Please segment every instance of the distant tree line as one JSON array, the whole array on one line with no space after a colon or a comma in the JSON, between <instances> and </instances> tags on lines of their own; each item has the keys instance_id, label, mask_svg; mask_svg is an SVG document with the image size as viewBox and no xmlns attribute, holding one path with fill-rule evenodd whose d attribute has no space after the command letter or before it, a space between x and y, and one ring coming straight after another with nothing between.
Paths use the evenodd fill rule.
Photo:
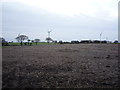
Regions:
<instances>
[{"instance_id":1,"label":"distant tree line","mask_svg":"<svg viewBox=\"0 0 120 90\"><path fill-rule=\"evenodd\" d=\"M92 40L94 41L90 40L85 40L77 41L79 40L74 40L70 42L63 41L61 40L57 42L57 40L53 40L50 38L46 38L47 43L51 43L49 42L52 41L52 43L65 44L75 44L88 43L120 43L116 40L113 42L108 41L104 40L103 41L97 40ZM34 42L36 45L40 42L40 39L37 39L31 40L27 37L29 36L24 35L20 35L15 38L18 42L19 42L21 46L26 45L24 46L29 45L31 46ZM3 46L10 46L11 44L12 43L14 42L10 42L9 42L4 39L5 38L0 38L0 42L2 45ZM27 40L27 42L25 42L23 41ZM13 44L15 47L16 45Z\"/></svg>"},{"instance_id":2,"label":"distant tree line","mask_svg":"<svg viewBox=\"0 0 120 90\"><path fill-rule=\"evenodd\" d=\"M112 42L104 40L104 41L95 40L91 41L93 40L87 40L75 41L68 42L64 42L61 40L57 43L62 44L74 44L87 43L112 43ZM119 43L116 39L113 43Z\"/></svg>"}]
</instances>

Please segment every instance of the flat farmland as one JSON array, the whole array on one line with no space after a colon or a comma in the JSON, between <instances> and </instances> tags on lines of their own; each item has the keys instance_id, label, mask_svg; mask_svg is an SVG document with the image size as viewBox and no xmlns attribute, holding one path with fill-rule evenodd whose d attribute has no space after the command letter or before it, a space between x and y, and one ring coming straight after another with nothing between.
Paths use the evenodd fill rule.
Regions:
<instances>
[{"instance_id":1,"label":"flat farmland","mask_svg":"<svg viewBox=\"0 0 120 90\"><path fill-rule=\"evenodd\" d=\"M118 76L119 72L118 67L118 45L116 44L63 44L59 45L59 44L54 45L50 44L52 45L48 45L28 46L9 46L3 47L2 52L2 75L3 83L2 81L3 88L54 88L52 87L59 88L91 88L89 87L96 88L114 88L118 87Z\"/></svg>"}]
</instances>

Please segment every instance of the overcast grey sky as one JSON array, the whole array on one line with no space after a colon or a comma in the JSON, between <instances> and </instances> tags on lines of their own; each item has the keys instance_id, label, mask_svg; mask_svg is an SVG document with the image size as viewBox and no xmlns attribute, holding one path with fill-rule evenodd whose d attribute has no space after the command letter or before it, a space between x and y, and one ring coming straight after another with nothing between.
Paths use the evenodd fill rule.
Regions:
<instances>
[{"instance_id":1,"label":"overcast grey sky","mask_svg":"<svg viewBox=\"0 0 120 90\"><path fill-rule=\"evenodd\" d=\"M68 41L75 40L92 39L90 40L98 39L100 38L100 34L102 31L102 40L106 40L106 38L109 40L113 41L118 39L118 1L120 0L103 0L105 1L99 0L2 0L2 35L6 40L11 41L15 41L15 36L16 38L18 34L22 34L26 35L31 39L39 38L41 41L45 41L45 39L47 36L47 31L51 29L52 30L51 35L51 39L60 41L58 40Z\"/></svg>"}]
</instances>

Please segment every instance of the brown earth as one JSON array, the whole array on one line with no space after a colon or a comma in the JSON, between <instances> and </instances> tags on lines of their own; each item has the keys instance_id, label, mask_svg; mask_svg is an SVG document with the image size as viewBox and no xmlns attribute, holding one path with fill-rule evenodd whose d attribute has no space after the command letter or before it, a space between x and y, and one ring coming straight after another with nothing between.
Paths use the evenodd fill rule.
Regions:
<instances>
[{"instance_id":1,"label":"brown earth","mask_svg":"<svg viewBox=\"0 0 120 90\"><path fill-rule=\"evenodd\" d=\"M61 45L49 45L29 46L10 46L4 47L2 51L3 51L3 71L2 75L3 81L3 88L49 88L53 87L58 88L91 88L89 87L98 88L114 88L118 87L118 76L119 72L118 67L118 45L116 44L67 44L63 44Z\"/></svg>"}]
</instances>

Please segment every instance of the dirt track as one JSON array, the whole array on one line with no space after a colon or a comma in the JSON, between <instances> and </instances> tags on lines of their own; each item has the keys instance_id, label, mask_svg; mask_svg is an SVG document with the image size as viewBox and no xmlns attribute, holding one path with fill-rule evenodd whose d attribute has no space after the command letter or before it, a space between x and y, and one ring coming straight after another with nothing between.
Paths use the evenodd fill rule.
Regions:
<instances>
[{"instance_id":1,"label":"dirt track","mask_svg":"<svg viewBox=\"0 0 120 90\"><path fill-rule=\"evenodd\" d=\"M3 50L3 88L9 87L18 88L33 87L31 88L51 87L63 87L72 88L70 87L82 88L87 87L85 88L94 87L100 88L102 87L106 88L113 87L118 87L118 45L116 44L100 44L102 45L96 44L66 44L64 45L50 45L30 46L12 46L4 47Z\"/></svg>"}]
</instances>

